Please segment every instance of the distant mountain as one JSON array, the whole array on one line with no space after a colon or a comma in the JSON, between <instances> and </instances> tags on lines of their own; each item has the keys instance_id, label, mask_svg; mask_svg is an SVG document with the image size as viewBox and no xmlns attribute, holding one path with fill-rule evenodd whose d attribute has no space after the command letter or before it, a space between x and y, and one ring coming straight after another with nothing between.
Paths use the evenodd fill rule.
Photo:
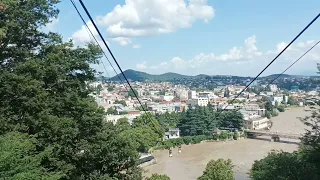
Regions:
<instances>
[{"instance_id":1,"label":"distant mountain","mask_svg":"<svg viewBox=\"0 0 320 180\"><path fill-rule=\"evenodd\" d=\"M283 78L287 78L296 77L298 76L294 75L283 74L279 77ZM279 76L279 74L271 74L273 75L265 76L267 78L275 78Z\"/></svg>"},{"instance_id":2,"label":"distant mountain","mask_svg":"<svg viewBox=\"0 0 320 180\"><path fill-rule=\"evenodd\" d=\"M135 81L168 81L176 79L187 79L194 78L194 76L180 75L182 74L173 73L171 72L158 75L154 75L143 72L137 71L130 69L124 71L125 76L130 80ZM119 77L117 76L115 76L109 79L112 81L119 81ZM120 77L123 81L124 79L124 78L122 74L119 74Z\"/></svg>"},{"instance_id":3,"label":"distant mountain","mask_svg":"<svg viewBox=\"0 0 320 180\"><path fill-rule=\"evenodd\" d=\"M154 75L130 69L124 71L125 76L129 79L128 80L134 81L138 81L142 82L147 81L170 81L174 80L193 79L200 79L208 77L214 77L221 78L225 77L238 79L236 78L251 78L249 77L234 76L222 75L214 75L216 76L201 74L195 76L185 75L170 72L158 75ZM287 78L300 77L302 76L294 75L283 74L279 77L283 78ZM260 77L263 78L274 78L278 76L280 74L274 74L264 77ZM111 78L108 80L115 81L119 81L119 76L115 76ZM122 74L119 74L120 78L124 81L125 80Z\"/></svg>"}]
</instances>

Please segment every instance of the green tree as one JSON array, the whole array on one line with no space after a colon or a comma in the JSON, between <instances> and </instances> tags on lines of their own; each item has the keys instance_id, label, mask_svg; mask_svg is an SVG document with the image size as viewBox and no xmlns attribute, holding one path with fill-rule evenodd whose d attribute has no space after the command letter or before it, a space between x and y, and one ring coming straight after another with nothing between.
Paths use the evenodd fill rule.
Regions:
<instances>
[{"instance_id":1,"label":"green tree","mask_svg":"<svg viewBox=\"0 0 320 180\"><path fill-rule=\"evenodd\" d=\"M122 104L123 106L127 106L127 105L125 100L115 100L114 104Z\"/></svg>"},{"instance_id":2,"label":"green tree","mask_svg":"<svg viewBox=\"0 0 320 180\"><path fill-rule=\"evenodd\" d=\"M162 127L167 131L170 128L176 128L178 123L179 123L180 119L180 113L178 112L174 112L168 113L170 112L166 112L161 114L156 114L155 118L156 118L161 126Z\"/></svg>"},{"instance_id":3,"label":"green tree","mask_svg":"<svg viewBox=\"0 0 320 180\"><path fill-rule=\"evenodd\" d=\"M203 175L198 178L198 180L232 180L236 179L234 177L233 166L231 160L217 159L219 160L212 160L208 163L204 172L203 171Z\"/></svg>"},{"instance_id":4,"label":"green tree","mask_svg":"<svg viewBox=\"0 0 320 180\"><path fill-rule=\"evenodd\" d=\"M139 94L138 96L138 91L134 89L133 92L131 89L128 93L128 96L131 97L136 97L137 96L138 98Z\"/></svg>"},{"instance_id":5,"label":"green tree","mask_svg":"<svg viewBox=\"0 0 320 180\"><path fill-rule=\"evenodd\" d=\"M320 179L315 175L316 170L312 164L306 162L302 154L298 152L291 153L279 151L271 151L268 156L261 160L255 161L250 172L250 177L254 180L266 180L264 179L273 180L285 179L296 180L305 180L303 179L313 180Z\"/></svg>"},{"instance_id":6,"label":"green tree","mask_svg":"<svg viewBox=\"0 0 320 180\"><path fill-rule=\"evenodd\" d=\"M126 139L130 139L134 145L135 149L140 152L147 153L149 149L157 144L159 137L158 139L158 134L157 134L149 127L135 127L135 128L124 131L120 135Z\"/></svg>"},{"instance_id":7,"label":"green tree","mask_svg":"<svg viewBox=\"0 0 320 180\"><path fill-rule=\"evenodd\" d=\"M42 159L50 158L53 152L53 148L47 148L41 152L38 153L36 148L37 140L34 138L29 138L28 134L24 134L16 132L10 132L0 136L0 175L1 179L36 179L34 180L41 179L59 179L65 177L65 174L61 171L58 170L54 171L49 171L45 168L41 166Z\"/></svg>"},{"instance_id":8,"label":"green tree","mask_svg":"<svg viewBox=\"0 0 320 180\"><path fill-rule=\"evenodd\" d=\"M317 172L318 177L320 178L320 150L319 152L320 146L320 110L317 110L312 112L311 116L308 116L304 118L301 118L302 122L308 127L305 134L304 135L301 140L302 140L303 146L301 146L301 149L304 154L304 158L310 163L314 165L317 169L315 172Z\"/></svg>"},{"instance_id":9,"label":"green tree","mask_svg":"<svg viewBox=\"0 0 320 180\"><path fill-rule=\"evenodd\" d=\"M170 180L170 176L169 178L167 175L153 174L152 175L152 176L148 178L145 179L148 180Z\"/></svg>"},{"instance_id":10,"label":"green tree","mask_svg":"<svg viewBox=\"0 0 320 180\"><path fill-rule=\"evenodd\" d=\"M238 111L225 111L223 112L219 112L220 119L219 126L220 127L228 128L232 128L241 129L243 126L243 114Z\"/></svg>"},{"instance_id":11,"label":"green tree","mask_svg":"<svg viewBox=\"0 0 320 180\"><path fill-rule=\"evenodd\" d=\"M289 96L287 104L292 105L296 104L295 103L294 98L291 96Z\"/></svg>"},{"instance_id":12,"label":"green tree","mask_svg":"<svg viewBox=\"0 0 320 180\"><path fill-rule=\"evenodd\" d=\"M273 110L273 106L270 100L267 100L265 103L265 107L267 111L272 111Z\"/></svg>"},{"instance_id":13,"label":"green tree","mask_svg":"<svg viewBox=\"0 0 320 180\"><path fill-rule=\"evenodd\" d=\"M281 105L277 107L277 110L280 112L284 112L285 110L284 106L282 105Z\"/></svg>"},{"instance_id":14,"label":"green tree","mask_svg":"<svg viewBox=\"0 0 320 180\"><path fill-rule=\"evenodd\" d=\"M116 123L116 127L119 132L125 131L131 129L131 126L127 118L121 118L119 119L118 119Z\"/></svg>"},{"instance_id":15,"label":"green tree","mask_svg":"<svg viewBox=\"0 0 320 180\"><path fill-rule=\"evenodd\" d=\"M124 179L128 177L141 177L141 172L136 165L138 153L129 139L118 137L115 127L108 125L108 130L103 125L104 110L99 107L91 96L92 90L87 86L87 82L94 82L98 73L89 66L98 63L102 53L98 47L90 43L83 47L75 47L71 41L63 42L62 37L54 33L45 33L40 30L50 19L57 16L58 11L55 7L57 0L40 1L36 0L23 1L19 0L4 0L0 2L4 13L0 13L0 111L0 135L3 136L13 131L27 135L35 139L36 152L30 155L30 162L36 162L40 158L40 170L49 174L58 172L64 176L60 179L96 179L110 177ZM2 173L11 175L6 168ZM35 164L29 168L39 168ZM43 154L49 157L39 158ZM18 143L12 143L18 148ZM33 153L32 146L29 152ZM50 153L46 153L51 149L53 149ZM121 172L126 172L124 176Z\"/></svg>"},{"instance_id":16,"label":"green tree","mask_svg":"<svg viewBox=\"0 0 320 180\"><path fill-rule=\"evenodd\" d=\"M162 140L162 137L163 139L165 133L164 129L160 126L159 122L155 119L155 116L150 113L146 113L142 115L141 116L136 118L133 122L133 126L134 128L141 127L148 127L154 132L157 134L158 138Z\"/></svg>"},{"instance_id":17,"label":"green tree","mask_svg":"<svg viewBox=\"0 0 320 180\"><path fill-rule=\"evenodd\" d=\"M224 92L224 97L228 97L226 98L230 97L230 92L228 88L226 88Z\"/></svg>"},{"instance_id":18,"label":"green tree","mask_svg":"<svg viewBox=\"0 0 320 180\"><path fill-rule=\"evenodd\" d=\"M112 92L114 90L114 86L110 86L106 89L110 92Z\"/></svg>"},{"instance_id":19,"label":"green tree","mask_svg":"<svg viewBox=\"0 0 320 180\"><path fill-rule=\"evenodd\" d=\"M109 115L114 114L116 113L116 111L115 107L109 107L107 110L106 114L111 114Z\"/></svg>"},{"instance_id":20,"label":"green tree","mask_svg":"<svg viewBox=\"0 0 320 180\"><path fill-rule=\"evenodd\" d=\"M166 90L165 89L160 91L159 90L159 95L165 95L166 94Z\"/></svg>"}]
</instances>

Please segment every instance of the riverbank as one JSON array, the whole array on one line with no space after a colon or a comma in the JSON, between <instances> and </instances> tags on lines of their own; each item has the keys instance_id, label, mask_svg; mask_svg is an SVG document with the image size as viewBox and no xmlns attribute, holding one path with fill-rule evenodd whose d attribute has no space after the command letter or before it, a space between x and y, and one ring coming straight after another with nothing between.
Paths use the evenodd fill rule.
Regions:
<instances>
[{"instance_id":1,"label":"riverbank","mask_svg":"<svg viewBox=\"0 0 320 180\"><path fill-rule=\"evenodd\" d=\"M147 172L144 175L149 176L154 173L166 174L173 180L194 180L201 175L207 163L212 159L223 158L232 160L234 165L235 165L234 170L236 173L236 179L243 180L247 176L246 174L250 169L254 161L262 158L266 156L268 152L274 149L292 152L298 149L298 145L294 143L300 140L282 139L291 143L282 143L270 142L270 137L260 137L266 140L248 139L243 139L235 141L215 142L203 142L199 144L187 145L182 145L182 153L178 154L177 148L173 149L173 158L168 158L168 151L166 150L154 152L153 155L157 160L157 164L152 165L144 168ZM280 115L271 119L274 122L271 131L290 133L294 132L303 133L305 127L297 117L304 117L311 112L304 112L304 108L293 108L285 112L278 114Z\"/></svg>"}]
</instances>

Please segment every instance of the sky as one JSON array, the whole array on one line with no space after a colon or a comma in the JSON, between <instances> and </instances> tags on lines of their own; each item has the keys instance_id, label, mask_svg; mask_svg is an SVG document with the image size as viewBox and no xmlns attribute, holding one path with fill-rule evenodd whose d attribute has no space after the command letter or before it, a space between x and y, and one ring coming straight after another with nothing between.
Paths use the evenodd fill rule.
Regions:
<instances>
[{"instance_id":1,"label":"sky","mask_svg":"<svg viewBox=\"0 0 320 180\"><path fill-rule=\"evenodd\" d=\"M172 72L188 75L206 74L211 75L224 75L255 76L315 17L320 11L320 0L306 0L302 1L294 0L271 0L267 1L245 0L238 1L224 0L110 0L82 0L87 8L104 37L117 60L123 70L132 69L153 74ZM45 27L51 31L60 33L66 41L71 38L77 46L83 46L91 39L80 18L77 14L70 1L65 0L56 6L60 9L59 17ZM320 18L288 48L262 75L276 74L281 72L318 41L320 40ZM312 50L312 51L286 72L286 74L305 75L315 75L317 70L316 65L320 60L320 44ZM103 57L101 61L106 65L107 74L103 68L102 64L93 66L106 75L115 75L107 60ZM75 0L77 6L94 34L98 38L98 34L94 29L79 2ZM111 57L109 57L117 72L119 72Z\"/></svg>"}]
</instances>

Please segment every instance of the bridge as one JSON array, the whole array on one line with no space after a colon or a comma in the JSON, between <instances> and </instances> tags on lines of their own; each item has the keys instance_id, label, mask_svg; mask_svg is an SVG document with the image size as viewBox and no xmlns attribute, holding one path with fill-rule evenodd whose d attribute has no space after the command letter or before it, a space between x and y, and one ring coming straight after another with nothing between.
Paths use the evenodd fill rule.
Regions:
<instances>
[{"instance_id":1,"label":"bridge","mask_svg":"<svg viewBox=\"0 0 320 180\"><path fill-rule=\"evenodd\" d=\"M284 133L268 131L252 130L248 130L247 133L256 136L271 136L271 138L275 141L280 141L280 137L284 138L293 139L300 139L301 135L297 134Z\"/></svg>"}]
</instances>

